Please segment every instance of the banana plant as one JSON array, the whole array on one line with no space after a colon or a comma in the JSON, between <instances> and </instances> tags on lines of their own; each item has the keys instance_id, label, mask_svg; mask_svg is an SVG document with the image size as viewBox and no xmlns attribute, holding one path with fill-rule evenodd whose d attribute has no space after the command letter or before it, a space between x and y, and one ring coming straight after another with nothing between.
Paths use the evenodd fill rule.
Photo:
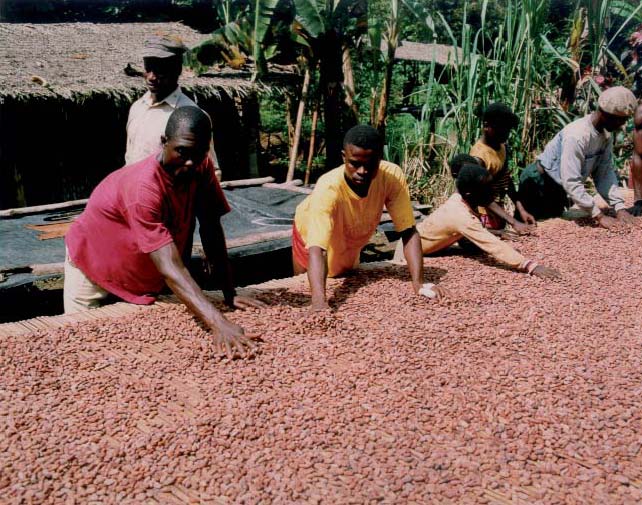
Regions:
<instances>
[{"instance_id":1,"label":"banana plant","mask_svg":"<svg viewBox=\"0 0 642 505\"><path fill-rule=\"evenodd\" d=\"M323 103L326 137L326 167L331 168L341 163L342 134L345 128L342 120L345 97L345 82L343 64L345 51L355 47L359 30L365 26L367 18L367 0L293 0L296 16L292 28L295 40L303 49L302 53L306 61L305 65L309 69L319 67L319 88L323 98Z\"/></svg>"},{"instance_id":2,"label":"banana plant","mask_svg":"<svg viewBox=\"0 0 642 505\"><path fill-rule=\"evenodd\" d=\"M241 68L247 63L247 58L251 57L254 62L252 81L255 81L267 73L267 61L274 57L278 51L277 45L270 41L271 28L280 20L277 14L279 7L287 8L288 0L252 0L252 2L236 2L227 0L219 5L219 17L224 20L225 24L212 33L210 38L193 47L186 58L186 63L198 73L205 71L209 66L218 61L223 61L233 68Z\"/></svg>"}]
</instances>

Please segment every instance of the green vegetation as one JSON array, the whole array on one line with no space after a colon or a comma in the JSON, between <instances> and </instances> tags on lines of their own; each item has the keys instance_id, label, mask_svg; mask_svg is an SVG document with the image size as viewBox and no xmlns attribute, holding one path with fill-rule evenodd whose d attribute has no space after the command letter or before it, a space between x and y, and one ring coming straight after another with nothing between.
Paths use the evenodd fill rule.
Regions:
<instances>
[{"instance_id":1,"label":"green vegetation","mask_svg":"<svg viewBox=\"0 0 642 505\"><path fill-rule=\"evenodd\" d=\"M92 15L117 21L150 20L169 15L210 27L211 39L193 49L186 61L197 73L220 61L237 69L251 63L255 80L267 77L270 63L293 64L301 77L301 84L276 96L262 96L261 105L264 157L278 176L303 177L307 166L312 172L311 180L340 162L341 137L355 122L370 123L386 133L386 157L404 167L414 196L425 202L439 201L452 190L446 162L456 152L467 151L480 134L480 111L491 102L501 101L511 106L521 120L510 139L510 162L514 177L562 126L591 110L601 89L622 83L642 95L642 4L635 0L160 0L154 4L132 0L88 3L77 0L61 0L60 16L84 5L83 20ZM450 61L423 55L423 61L403 61L392 56L403 41L450 46ZM618 167L624 167L626 135L620 135L615 149ZM4 10L18 20L25 11L17 0L8 0ZM37 7L51 18L51 5ZM35 0L24 0L25 4L36 5Z\"/></svg>"},{"instance_id":2,"label":"green vegetation","mask_svg":"<svg viewBox=\"0 0 642 505\"><path fill-rule=\"evenodd\" d=\"M531 161L553 135L567 123L590 111L602 87L621 83L635 89L639 50L628 39L642 20L642 7L637 2L620 0L579 0L571 9L562 2L543 0L520 0L468 2L437 0L430 2L376 0L369 3L368 33L353 33L347 64L344 51L342 65L344 94L343 117L360 122L368 122L386 131L386 157L403 167L408 176L414 197L426 202L440 201L452 190L446 162L456 152L467 151L480 135L480 113L490 102L501 101L511 106L520 119L520 124L510 137L510 164L516 178L521 168ZM390 50L402 40L446 44L457 48L447 65L437 61L411 62L390 59ZM293 137L286 127L284 101L268 100L263 103L264 126L280 130L284 139ZM307 68L332 55L325 53L306 58ZM626 150L620 146L615 149L622 157L616 162L622 167ZM302 173L306 153L300 152L298 174ZM303 136L310 127L309 114L302 124ZM413 114L397 113L403 105ZM329 134L337 129L335 120ZM291 104L300 98L294 95Z\"/></svg>"}]
</instances>

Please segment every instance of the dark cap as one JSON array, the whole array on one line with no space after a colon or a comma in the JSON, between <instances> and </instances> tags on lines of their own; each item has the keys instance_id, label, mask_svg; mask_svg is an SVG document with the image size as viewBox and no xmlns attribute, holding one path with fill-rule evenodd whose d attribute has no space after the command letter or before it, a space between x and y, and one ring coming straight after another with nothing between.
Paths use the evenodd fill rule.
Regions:
<instances>
[{"instance_id":1,"label":"dark cap","mask_svg":"<svg viewBox=\"0 0 642 505\"><path fill-rule=\"evenodd\" d=\"M174 37L154 35L145 40L142 55L144 57L159 58L182 57L187 48L178 38Z\"/></svg>"}]
</instances>

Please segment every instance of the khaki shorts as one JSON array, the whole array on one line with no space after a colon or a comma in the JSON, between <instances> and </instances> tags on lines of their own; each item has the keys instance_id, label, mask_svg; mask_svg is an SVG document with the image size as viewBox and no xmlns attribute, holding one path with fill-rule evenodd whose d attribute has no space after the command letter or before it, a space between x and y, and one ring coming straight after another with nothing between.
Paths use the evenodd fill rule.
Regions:
<instances>
[{"instance_id":1,"label":"khaki shorts","mask_svg":"<svg viewBox=\"0 0 642 505\"><path fill-rule=\"evenodd\" d=\"M64 313L69 314L88 310L99 307L105 302L109 295L109 293L88 279L85 274L72 263L67 248L65 250L64 277Z\"/></svg>"}]
</instances>

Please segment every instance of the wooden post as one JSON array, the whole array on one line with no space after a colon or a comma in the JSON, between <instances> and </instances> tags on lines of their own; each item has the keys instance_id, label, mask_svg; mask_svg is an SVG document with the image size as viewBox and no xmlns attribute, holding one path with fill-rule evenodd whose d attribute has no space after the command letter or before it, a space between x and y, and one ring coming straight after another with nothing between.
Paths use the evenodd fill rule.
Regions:
<instances>
[{"instance_id":1,"label":"wooden post","mask_svg":"<svg viewBox=\"0 0 642 505\"><path fill-rule=\"evenodd\" d=\"M308 186L309 182L314 154L316 139L316 131L318 120L318 113L319 105L318 100L315 100L312 118L310 141L305 175L304 180L304 186Z\"/></svg>"},{"instance_id":2,"label":"wooden post","mask_svg":"<svg viewBox=\"0 0 642 505\"><path fill-rule=\"evenodd\" d=\"M311 77L309 64L305 69L303 83L298 107L293 142L291 148L289 165L286 180L287 183L294 178L294 171L295 171L301 132L304 113Z\"/></svg>"}]
</instances>

